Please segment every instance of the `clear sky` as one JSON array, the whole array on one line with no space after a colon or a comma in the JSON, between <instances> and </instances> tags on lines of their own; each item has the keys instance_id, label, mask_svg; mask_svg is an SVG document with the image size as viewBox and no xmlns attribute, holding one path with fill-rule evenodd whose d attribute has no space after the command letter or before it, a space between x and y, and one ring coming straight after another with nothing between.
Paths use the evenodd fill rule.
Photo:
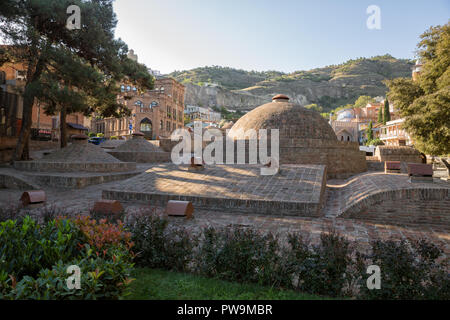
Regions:
<instances>
[{"instance_id":1,"label":"clear sky","mask_svg":"<svg viewBox=\"0 0 450 320\"><path fill-rule=\"evenodd\" d=\"M414 58L414 51L420 35L431 26L448 23L450 16L450 0L255 0L116 0L114 7L118 20L116 36L122 38L147 66L165 73L205 66L217 65L252 70L277 70L287 72L299 70L307 70L332 64L338 64L352 58L382 55L388 53L398 58ZM366 22L370 15L365 12L369 5L377 5L381 11L381 30L367 29Z\"/></svg>"}]
</instances>

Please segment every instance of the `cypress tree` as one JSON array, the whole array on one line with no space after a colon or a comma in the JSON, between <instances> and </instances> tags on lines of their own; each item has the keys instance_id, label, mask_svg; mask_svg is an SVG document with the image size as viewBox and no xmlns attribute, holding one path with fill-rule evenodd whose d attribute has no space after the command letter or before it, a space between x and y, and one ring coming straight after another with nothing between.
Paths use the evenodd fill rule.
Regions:
<instances>
[{"instance_id":1,"label":"cypress tree","mask_svg":"<svg viewBox=\"0 0 450 320\"><path fill-rule=\"evenodd\" d=\"M380 123L384 122L383 121L383 114L382 109L380 106L378 113L378 118L377 122Z\"/></svg>"},{"instance_id":2,"label":"cypress tree","mask_svg":"<svg viewBox=\"0 0 450 320\"><path fill-rule=\"evenodd\" d=\"M391 120L390 116L389 105L389 103L387 97L384 102L384 111L383 124L387 124L385 123Z\"/></svg>"},{"instance_id":3,"label":"cypress tree","mask_svg":"<svg viewBox=\"0 0 450 320\"><path fill-rule=\"evenodd\" d=\"M366 132L367 136L367 142L369 142L373 140L373 130L372 132L373 127L372 120L371 122L370 120L369 125Z\"/></svg>"}]
</instances>

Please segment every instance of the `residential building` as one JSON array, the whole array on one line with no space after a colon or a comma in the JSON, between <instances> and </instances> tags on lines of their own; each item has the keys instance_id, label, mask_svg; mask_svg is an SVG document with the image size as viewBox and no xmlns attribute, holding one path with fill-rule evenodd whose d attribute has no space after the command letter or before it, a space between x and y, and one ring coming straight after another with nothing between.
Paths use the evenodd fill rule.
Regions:
<instances>
[{"instance_id":1,"label":"residential building","mask_svg":"<svg viewBox=\"0 0 450 320\"><path fill-rule=\"evenodd\" d=\"M102 133L107 137L115 136L124 137L130 136L133 132L142 132L147 139L156 139L159 137L168 137L175 129L184 127L184 97L185 87L181 84L173 79L169 78L155 79L155 85L153 90L149 90L141 94L136 88L126 84L122 84L121 88L121 92L118 98L119 103L124 105L131 110L131 117L113 118L103 118L95 117L92 121L92 129L98 133Z\"/></svg>"},{"instance_id":2,"label":"residential building","mask_svg":"<svg viewBox=\"0 0 450 320\"><path fill-rule=\"evenodd\" d=\"M406 131L402 128L403 122L404 124L404 119L397 119L395 120L389 121L384 125L380 127L380 133L379 137L385 145L396 146L407 146L412 145L412 141L410 137Z\"/></svg>"},{"instance_id":3,"label":"residential building","mask_svg":"<svg viewBox=\"0 0 450 320\"><path fill-rule=\"evenodd\" d=\"M26 65L15 63L7 63L0 67L0 136L18 137L22 125L23 105L23 93L25 85L26 69ZM51 115L45 114L45 106L37 101L32 108L31 140L59 140L60 131L59 126L59 114ZM84 126L86 122L86 118L80 113L68 114L66 120L69 125ZM84 132L89 128L85 128Z\"/></svg>"},{"instance_id":4,"label":"residential building","mask_svg":"<svg viewBox=\"0 0 450 320\"><path fill-rule=\"evenodd\" d=\"M187 105L185 109L185 114L192 120L199 120L205 122L210 122L215 123L220 122L221 118L221 113L213 111L211 108L206 108L198 106Z\"/></svg>"}]
</instances>

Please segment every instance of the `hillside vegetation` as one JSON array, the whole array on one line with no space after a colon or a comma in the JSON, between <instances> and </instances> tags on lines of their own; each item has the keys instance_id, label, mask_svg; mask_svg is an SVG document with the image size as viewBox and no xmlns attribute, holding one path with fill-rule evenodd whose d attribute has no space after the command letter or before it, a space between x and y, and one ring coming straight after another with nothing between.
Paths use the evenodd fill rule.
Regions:
<instances>
[{"instance_id":1,"label":"hillside vegetation","mask_svg":"<svg viewBox=\"0 0 450 320\"><path fill-rule=\"evenodd\" d=\"M361 95L376 96L385 95L387 89L382 81L399 77L410 77L414 61L403 59L397 59L388 55L364 58L353 59L339 65L335 65L304 71L297 71L290 73L286 73L275 71L262 72L239 70L227 67L214 66L198 68L186 71L177 71L167 75L187 85L186 104L193 104L214 107L249 110L257 106L262 102L270 101L272 96L280 93L288 95L292 101L305 105L315 103L323 107L323 111L328 111L345 104L352 103ZM212 87L207 84L217 84L219 87Z\"/></svg>"}]
</instances>

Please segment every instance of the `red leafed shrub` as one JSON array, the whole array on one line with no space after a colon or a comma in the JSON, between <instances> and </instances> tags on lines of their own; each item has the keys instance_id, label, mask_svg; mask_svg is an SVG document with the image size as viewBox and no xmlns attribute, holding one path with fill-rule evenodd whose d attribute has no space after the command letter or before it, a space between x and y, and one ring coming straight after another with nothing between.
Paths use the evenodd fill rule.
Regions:
<instances>
[{"instance_id":1,"label":"red leafed shrub","mask_svg":"<svg viewBox=\"0 0 450 320\"><path fill-rule=\"evenodd\" d=\"M120 221L113 224L104 219L99 220L91 219L87 216L78 216L73 220L86 237L89 244L95 251L98 256L102 255L103 257L107 255L109 249L124 246L128 251L135 245L131 240L131 233L126 231L122 222Z\"/></svg>"}]
</instances>

